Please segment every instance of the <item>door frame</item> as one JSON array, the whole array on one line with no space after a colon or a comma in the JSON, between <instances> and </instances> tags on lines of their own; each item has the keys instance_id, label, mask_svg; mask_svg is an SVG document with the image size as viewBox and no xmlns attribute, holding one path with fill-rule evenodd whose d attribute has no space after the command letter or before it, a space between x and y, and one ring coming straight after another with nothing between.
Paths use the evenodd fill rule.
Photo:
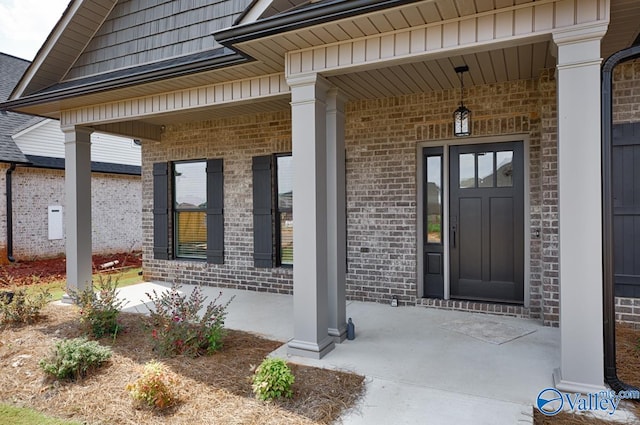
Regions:
<instances>
[{"instance_id":1,"label":"door frame","mask_svg":"<svg viewBox=\"0 0 640 425\"><path fill-rule=\"evenodd\" d=\"M422 298L424 294L424 240L423 236L424 228L424 167L423 148L432 147L442 147L443 151L443 222L442 226L443 230L444 300L450 299L450 271L449 232L444 230L449 228L449 178L450 171L449 163L450 159L449 147L455 145L468 145L513 142L523 142L524 180L524 233L523 237L524 243L524 307L528 308L530 304L530 270L531 236L530 185L530 145L529 134L513 134L509 135L474 137L433 141L422 141L417 143L416 156L416 193L417 199L416 242L416 255L417 265L416 270L417 298Z\"/></svg>"}]
</instances>

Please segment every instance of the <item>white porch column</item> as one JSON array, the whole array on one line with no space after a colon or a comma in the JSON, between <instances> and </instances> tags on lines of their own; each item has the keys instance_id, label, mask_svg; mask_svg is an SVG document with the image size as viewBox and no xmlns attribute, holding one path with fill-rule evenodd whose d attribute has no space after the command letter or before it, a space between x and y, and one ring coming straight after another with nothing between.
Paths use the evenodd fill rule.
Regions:
<instances>
[{"instance_id":1,"label":"white porch column","mask_svg":"<svg viewBox=\"0 0 640 425\"><path fill-rule=\"evenodd\" d=\"M329 308L329 334L338 344L346 338L346 205L345 170L345 120L344 109L345 99L335 87L327 92L327 216L328 238L328 280Z\"/></svg>"},{"instance_id":2,"label":"white porch column","mask_svg":"<svg viewBox=\"0 0 640 425\"><path fill-rule=\"evenodd\" d=\"M554 32L553 38L558 47L557 81L558 113L559 252L560 298L561 366L554 373L554 383L559 390L570 392L590 392L604 389L603 338L602 230L601 219L601 167L600 42L607 29L607 25L601 25L570 31Z\"/></svg>"},{"instance_id":3,"label":"white porch column","mask_svg":"<svg viewBox=\"0 0 640 425\"><path fill-rule=\"evenodd\" d=\"M294 238L294 280L293 287L294 309L294 337L288 344L288 353L307 357L320 358L334 348L334 340L328 335L327 238L327 192L326 95L329 85L321 76L311 74L286 81L291 89L292 108L293 188L293 214L295 223Z\"/></svg>"},{"instance_id":4,"label":"white porch column","mask_svg":"<svg viewBox=\"0 0 640 425\"><path fill-rule=\"evenodd\" d=\"M67 288L76 291L80 291L90 285L92 280L92 237L91 214L91 129L79 127L63 128L65 135L65 210L66 256ZM69 298L65 297L64 301L70 302Z\"/></svg>"}]
</instances>

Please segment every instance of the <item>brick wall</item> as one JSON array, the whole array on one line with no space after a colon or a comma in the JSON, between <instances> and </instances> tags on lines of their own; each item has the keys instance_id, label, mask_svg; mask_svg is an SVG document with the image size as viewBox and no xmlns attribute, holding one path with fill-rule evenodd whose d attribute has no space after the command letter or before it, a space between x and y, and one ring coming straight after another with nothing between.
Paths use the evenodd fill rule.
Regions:
<instances>
[{"instance_id":1,"label":"brick wall","mask_svg":"<svg viewBox=\"0 0 640 425\"><path fill-rule=\"evenodd\" d=\"M186 283L197 283L250 290L291 293L292 285L292 268L263 269L253 267L252 163L252 157L265 154L291 152L291 124L289 110L271 113L252 115L180 125L168 125L160 143L143 143L142 155L143 173L143 253L145 279ZM225 254L224 264L218 265L195 261L166 261L153 259L153 200L152 163L172 160L205 159L203 158L224 158L224 220L225 224L224 245Z\"/></svg>"},{"instance_id":2,"label":"brick wall","mask_svg":"<svg viewBox=\"0 0 640 425\"><path fill-rule=\"evenodd\" d=\"M14 255L18 261L35 257L50 257L64 254L65 246L64 240L48 240L48 205L65 205L64 186L64 171L19 167L13 174ZM137 176L116 175L97 173L92 173L92 237L93 253L110 253L141 249L142 234L141 227L141 179Z\"/></svg>"},{"instance_id":3,"label":"brick wall","mask_svg":"<svg viewBox=\"0 0 640 425\"><path fill-rule=\"evenodd\" d=\"M6 171L9 167L8 164L0 163L0 265L9 263L7 259L6 220L4 219L6 212Z\"/></svg>"},{"instance_id":4,"label":"brick wall","mask_svg":"<svg viewBox=\"0 0 640 425\"><path fill-rule=\"evenodd\" d=\"M623 123L636 122L640 121L640 60L619 64L614 70L613 76L614 80L613 89L613 119L614 123ZM616 297L616 320L622 322L633 324L637 327L640 326L640 299Z\"/></svg>"},{"instance_id":5,"label":"brick wall","mask_svg":"<svg viewBox=\"0 0 640 425\"><path fill-rule=\"evenodd\" d=\"M160 143L143 144L143 228L145 275L146 279L198 283L245 289L291 293L291 269L257 269L253 268L251 157L258 155L290 151L290 112L282 111L178 125L168 125ZM346 152L348 260L347 295L349 299L386 302L396 295L402 305L417 303L416 198L416 147L419 142L452 139L451 115L458 102L458 92L450 90L434 93L352 102L346 108ZM473 112L473 135L484 136L526 133L530 138L531 237L531 305L529 309L504 309L504 313L544 319L547 324L557 324L557 306L545 310L543 299L557 300L557 253L557 210L543 208L543 197L549 205L557 195L555 187L555 165L543 166L543 154L546 161L555 162L556 151L550 147L555 139L555 83L553 73L545 72L540 79L474 87L469 90L467 104ZM162 161L195 159L200 158L224 158L225 265L210 265L203 262L153 260L153 206L152 163ZM466 303L454 304L443 308L476 309ZM543 291L544 269L549 271L549 280ZM546 242L550 251L543 257L543 246ZM535 230L541 230L542 238L535 238Z\"/></svg>"},{"instance_id":6,"label":"brick wall","mask_svg":"<svg viewBox=\"0 0 640 425\"><path fill-rule=\"evenodd\" d=\"M459 101L459 91L449 90L404 97L353 102L347 108L347 142L348 274L347 291L351 298L366 301L387 301L395 295L401 303L412 304L416 302L417 285L416 266L416 224L417 216L416 193L416 143L421 142L435 142L453 139L451 120ZM544 71L539 79L471 87L467 93L466 105L472 112L473 135L478 137L529 134L529 174L531 232L530 257L530 307L526 309L510 306L498 307L488 304L435 300L417 300L423 304L440 308L490 312L543 319L546 325L558 325L557 205L556 170L557 157L555 129L555 80L551 71Z\"/></svg>"}]
</instances>

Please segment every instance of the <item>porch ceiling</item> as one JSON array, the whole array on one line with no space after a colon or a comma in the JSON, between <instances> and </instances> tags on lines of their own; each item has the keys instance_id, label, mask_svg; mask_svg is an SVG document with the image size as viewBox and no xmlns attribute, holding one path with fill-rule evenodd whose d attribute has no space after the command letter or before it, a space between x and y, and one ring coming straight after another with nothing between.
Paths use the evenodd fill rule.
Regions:
<instances>
[{"instance_id":1,"label":"porch ceiling","mask_svg":"<svg viewBox=\"0 0 640 425\"><path fill-rule=\"evenodd\" d=\"M330 80L344 91L351 99L385 97L427 91L435 91L456 87L459 83L454 70L455 66L466 64L471 68L465 84L478 85L537 77L542 69L555 67L555 46L550 39L540 39L516 46L443 57L422 62L407 63L386 68L331 76ZM428 24L457 19L472 15L544 0L434 0L416 2L336 22L322 24L255 40L238 43L235 47L273 68L282 67L282 57L287 51L298 50ZM608 31L602 42L602 55L604 59L619 50L631 46L640 32L640 2L636 0L611 0L611 19ZM270 16L307 2L295 0L275 0L263 15Z\"/></svg>"},{"instance_id":2,"label":"porch ceiling","mask_svg":"<svg viewBox=\"0 0 640 425\"><path fill-rule=\"evenodd\" d=\"M467 64L470 70L465 77L465 87L515 80L535 78L545 68L554 67L556 62L550 52L551 40L537 43L489 51L446 57L429 61L403 64L385 68L329 77L330 81L343 90L350 99L358 99L386 97L415 93L444 90L459 87L460 83L454 67Z\"/></svg>"},{"instance_id":3,"label":"porch ceiling","mask_svg":"<svg viewBox=\"0 0 640 425\"><path fill-rule=\"evenodd\" d=\"M319 25L263 39L258 43L242 43L237 46L246 52L275 68L283 66L281 59L286 51L303 49L321 44L331 43L427 24L450 20L485 12L544 0L434 0L430 1L421 1L333 23ZM640 3L636 0L611 0L609 31L602 42L602 55L605 59L617 51L630 46L640 33ZM270 16L306 2L295 0L275 0L263 15Z\"/></svg>"}]
</instances>

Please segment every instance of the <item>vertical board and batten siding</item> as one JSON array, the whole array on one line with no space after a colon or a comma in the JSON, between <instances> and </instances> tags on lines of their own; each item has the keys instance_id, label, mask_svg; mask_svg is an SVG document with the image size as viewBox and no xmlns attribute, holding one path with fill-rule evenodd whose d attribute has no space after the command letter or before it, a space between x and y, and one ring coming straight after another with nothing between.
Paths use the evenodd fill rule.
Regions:
<instances>
[{"instance_id":1,"label":"vertical board and batten siding","mask_svg":"<svg viewBox=\"0 0 640 425\"><path fill-rule=\"evenodd\" d=\"M105 21L67 75L66 79L72 79L188 54L219 47L211 34L217 30L230 27L238 16L249 6L251 0L132 0L119 2Z\"/></svg>"},{"instance_id":2,"label":"vertical board and batten siding","mask_svg":"<svg viewBox=\"0 0 640 425\"><path fill-rule=\"evenodd\" d=\"M14 140L16 144L24 154L30 155L59 158L65 158L64 133L61 131L59 121L45 120L14 136ZM92 133L91 138L91 160L95 162L101 162L141 166L141 148L133 143L132 139L101 133Z\"/></svg>"},{"instance_id":3,"label":"vertical board and batten siding","mask_svg":"<svg viewBox=\"0 0 640 425\"><path fill-rule=\"evenodd\" d=\"M615 290L617 296L640 298L640 123L625 123L614 126L613 131L612 166L613 182L613 230Z\"/></svg>"}]
</instances>

